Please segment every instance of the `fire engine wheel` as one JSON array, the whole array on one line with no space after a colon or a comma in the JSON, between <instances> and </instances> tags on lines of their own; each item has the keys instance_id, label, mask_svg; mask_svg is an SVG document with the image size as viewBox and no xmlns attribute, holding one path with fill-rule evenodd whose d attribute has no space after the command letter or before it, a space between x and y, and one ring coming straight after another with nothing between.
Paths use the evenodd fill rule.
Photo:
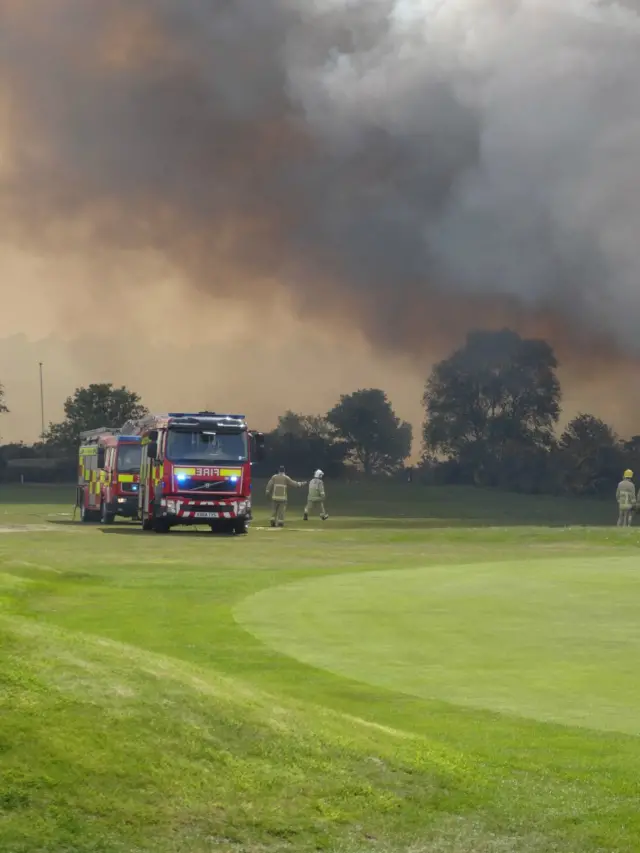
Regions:
<instances>
[{"instance_id":1,"label":"fire engine wheel","mask_svg":"<svg viewBox=\"0 0 640 853\"><path fill-rule=\"evenodd\" d=\"M169 533L170 529L170 525L166 520L162 519L154 519L152 524L152 528L154 532L160 534Z\"/></svg>"},{"instance_id":2,"label":"fire engine wheel","mask_svg":"<svg viewBox=\"0 0 640 853\"><path fill-rule=\"evenodd\" d=\"M88 509L87 507L83 506L81 509L81 521L84 523L90 523L96 520L94 511Z\"/></svg>"},{"instance_id":3,"label":"fire engine wheel","mask_svg":"<svg viewBox=\"0 0 640 853\"><path fill-rule=\"evenodd\" d=\"M215 534L240 535L248 533L248 525L246 519L237 519L239 520L223 521L210 524L211 532Z\"/></svg>"},{"instance_id":4,"label":"fire engine wheel","mask_svg":"<svg viewBox=\"0 0 640 853\"><path fill-rule=\"evenodd\" d=\"M115 514L108 511L107 504L103 502L101 505L100 516L100 520L102 524L110 524L114 522Z\"/></svg>"},{"instance_id":5,"label":"fire engine wheel","mask_svg":"<svg viewBox=\"0 0 640 853\"><path fill-rule=\"evenodd\" d=\"M232 535L234 532L235 526L233 521L229 520L219 520L219 521L209 524L212 534L221 534Z\"/></svg>"}]
</instances>

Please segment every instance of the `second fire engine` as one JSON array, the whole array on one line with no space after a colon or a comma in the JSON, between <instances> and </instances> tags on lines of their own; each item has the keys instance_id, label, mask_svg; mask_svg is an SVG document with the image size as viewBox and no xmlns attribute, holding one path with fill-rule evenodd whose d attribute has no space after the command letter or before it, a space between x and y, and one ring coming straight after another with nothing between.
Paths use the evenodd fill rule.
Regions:
<instances>
[{"instance_id":1,"label":"second fire engine","mask_svg":"<svg viewBox=\"0 0 640 853\"><path fill-rule=\"evenodd\" d=\"M138 495L141 454L141 436L123 434L120 429L101 428L81 433L80 441L76 506L80 508L82 522L100 521L106 524L112 523L116 516L136 519L138 512Z\"/></svg>"}]
</instances>

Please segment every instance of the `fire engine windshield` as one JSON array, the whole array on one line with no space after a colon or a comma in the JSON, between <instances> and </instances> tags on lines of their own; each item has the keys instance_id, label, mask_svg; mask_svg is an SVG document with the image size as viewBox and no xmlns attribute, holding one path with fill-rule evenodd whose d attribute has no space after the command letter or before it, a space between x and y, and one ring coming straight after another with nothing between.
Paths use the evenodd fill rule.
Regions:
<instances>
[{"instance_id":1,"label":"fire engine windshield","mask_svg":"<svg viewBox=\"0 0 640 853\"><path fill-rule=\"evenodd\" d=\"M247 460L247 437L245 432L239 433L185 431L181 430L170 430L168 434L166 457L172 461L180 463L193 462L205 463L220 462L241 462Z\"/></svg>"},{"instance_id":2,"label":"fire engine windshield","mask_svg":"<svg viewBox=\"0 0 640 853\"><path fill-rule=\"evenodd\" d=\"M123 444L118 446L117 468L119 472L125 472L136 473L140 471L141 461L141 444L133 444L127 445Z\"/></svg>"}]
</instances>

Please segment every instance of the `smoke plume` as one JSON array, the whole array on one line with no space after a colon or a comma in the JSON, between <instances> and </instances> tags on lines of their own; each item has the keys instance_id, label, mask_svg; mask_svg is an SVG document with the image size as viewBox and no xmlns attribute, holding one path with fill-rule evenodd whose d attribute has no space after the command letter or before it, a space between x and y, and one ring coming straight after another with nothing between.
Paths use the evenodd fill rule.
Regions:
<instances>
[{"instance_id":1,"label":"smoke plume","mask_svg":"<svg viewBox=\"0 0 640 853\"><path fill-rule=\"evenodd\" d=\"M597 339L609 350L634 356L639 347L640 171L640 17L624 4L589 0L319 0L28 0L0 0L0 203L5 239L39 251L154 252L184 274L194 289L265 304L282 288L300 314L320 313L339 325L357 327L379 345L411 353L431 334L457 335L468 325L505 318L579 344Z\"/></svg>"}]
</instances>

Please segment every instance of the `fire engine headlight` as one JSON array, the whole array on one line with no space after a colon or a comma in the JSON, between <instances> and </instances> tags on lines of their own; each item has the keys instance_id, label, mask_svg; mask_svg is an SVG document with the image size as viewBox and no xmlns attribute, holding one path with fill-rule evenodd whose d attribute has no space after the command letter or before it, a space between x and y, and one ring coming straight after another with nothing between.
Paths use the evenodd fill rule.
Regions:
<instances>
[{"instance_id":1,"label":"fire engine headlight","mask_svg":"<svg viewBox=\"0 0 640 853\"><path fill-rule=\"evenodd\" d=\"M121 497L117 499L117 502L120 504L126 503L126 498Z\"/></svg>"},{"instance_id":2,"label":"fire engine headlight","mask_svg":"<svg viewBox=\"0 0 640 853\"><path fill-rule=\"evenodd\" d=\"M177 502L174 500L168 499L166 502L166 508L168 513L176 514L177 510Z\"/></svg>"},{"instance_id":3,"label":"fire engine headlight","mask_svg":"<svg viewBox=\"0 0 640 853\"><path fill-rule=\"evenodd\" d=\"M236 506L236 514L239 515L245 514L247 510L248 506L247 502L245 501L241 501L243 502L238 502Z\"/></svg>"}]
</instances>

